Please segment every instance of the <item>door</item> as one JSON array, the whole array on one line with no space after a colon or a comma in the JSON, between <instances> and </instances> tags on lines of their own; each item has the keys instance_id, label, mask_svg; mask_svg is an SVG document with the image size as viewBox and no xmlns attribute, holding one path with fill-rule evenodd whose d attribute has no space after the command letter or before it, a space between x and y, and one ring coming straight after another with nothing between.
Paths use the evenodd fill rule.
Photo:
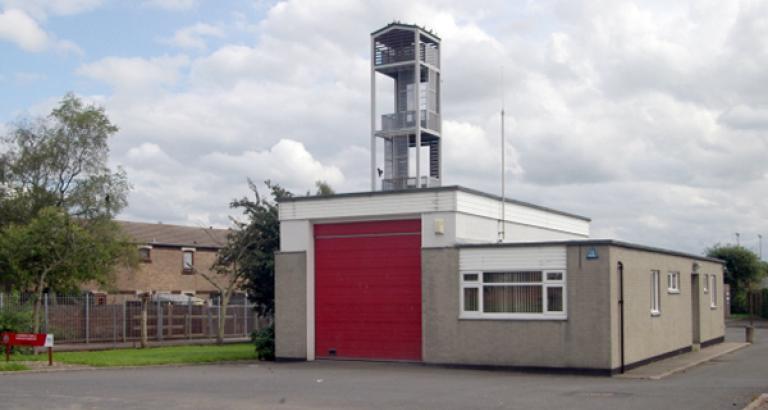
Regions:
<instances>
[{"instance_id":1,"label":"door","mask_svg":"<svg viewBox=\"0 0 768 410\"><path fill-rule=\"evenodd\" d=\"M421 228L419 220L398 220L315 225L316 358L328 358L421 361Z\"/></svg>"},{"instance_id":2,"label":"door","mask_svg":"<svg viewBox=\"0 0 768 410\"><path fill-rule=\"evenodd\" d=\"M691 275L691 287L692 319L692 344L700 344L700 290L699 285L700 275L695 273Z\"/></svg>"}]
</instances>

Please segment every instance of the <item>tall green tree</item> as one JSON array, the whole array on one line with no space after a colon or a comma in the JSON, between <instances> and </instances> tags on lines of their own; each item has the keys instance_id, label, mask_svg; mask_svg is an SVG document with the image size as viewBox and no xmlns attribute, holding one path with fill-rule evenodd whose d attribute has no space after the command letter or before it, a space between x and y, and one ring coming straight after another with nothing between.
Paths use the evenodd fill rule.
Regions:
<instances>
[{"instance_id":1,"label":"tall green tree","mask_svg":"<svg viewBox=\"0 0 768 410\"><path fill-rule=\"evenodd\" d=\"M741 312L746 311L747 297L747 291L759 282L768 272L765 272L764 265L755 253L745 247L736 245L722 245L718 244L706 250L707 256L719 259L725 261L725 274L724 281L731 286L732 294L732 307L737 311Z\"/></svg>"},{"instance_id":2,"label":"tall green tree","mask_svg":"<svg viewBox=\"0 0 768 410\"><path fill-rule=\"evenodd\" d=\"M41 295L44 289L69 290L89 280L102 280L116 261L116 254L130 249L116 233L118 229L109 222L113 216L126 206L129 185L123 169L111 170L107 164L109 152L108 140L118 129L108 118L103 108L85 103L72 94L67 94L47 117L23 120L14 125L0 143L4 150L0 154L0 281L5 287Z\"/></svg>"},{"instance_id":3,"label":"tall green tree","mask_svg":"<svg viewBox=\"0 0 768 410\"><path fill-rule=\"evenodd\" d=\"M35 333L40 330L40 311L44 290L69 291L77 289L81 284L92 281L106 284L117 263L131 264L136 250L130 246L127 238L120 236L119 229L115 223L105 217L84 221L73 218L60 208L48 207L43 209L27 224L13 224L6 227L0 236L0 256L14 281L16 287L32 292L36 295L33 312Z\"/></svg>"},{"instance_id":4,"label":"tall green tree","mask_svg":"<svg viewBox=\"0 0 768 410\"><path fill-rule=\"evenodd\" d=\"M238 270L236 274L243 278L241 285L247 293L249 298L255 305L255 309L261 317L271 317L274 313L274 253L279 250L279 222L277 202L281 199L294 196L290 192L269 181L264 182L271 197L263 198L260 194L258 188L252 181L248 180L249 187L254 195L254 199L246 197L233 201L229 206L242 212L245 221L234 220L235 229L226 246L220 251L216 266Z\"/></svg>"},{"instance_id":5,"label":"tall green tree","mask_svg":"<svg viewBox=\"0 0 768 410\"><path fill-rule=\"evenodd\" d=\"M102 107L85 104L73 94L67 94L47 117L30 120L22 120L11 129L10 133L2 138L2 144L8 148L0 157L0 227L12 223L26 223L33 219L41 209L52 206L66 210L70 215L85 218L114 215L127 205L128 182L124 171L119 168L113 172L107 165L109 151L108 138L117 132L118 128L110 122Z\"/></svg>"}]
</instances>

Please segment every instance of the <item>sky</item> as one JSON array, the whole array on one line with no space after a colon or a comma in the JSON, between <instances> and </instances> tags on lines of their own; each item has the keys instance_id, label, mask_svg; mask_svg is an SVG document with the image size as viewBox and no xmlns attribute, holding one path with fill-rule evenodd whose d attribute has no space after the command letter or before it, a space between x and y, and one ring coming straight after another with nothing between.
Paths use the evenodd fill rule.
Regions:
<instances>
[{"instance_id":1,"label":"sky","mask_svg":"<svg viewBox=\"0 0 768 410\"><path fill-rule=\"evenodd\" d=\"M393 21L413 23L432 29L442 40L444 185L461 185L493 193L500 193L499 111L503 94L506 110L506 192L513 198L591 217L593 238L611 238L697 253L717 243L739 243L758 252L758 235L768 232L768 1L483 0L412 1L298 0L0 0L0 135L22 119L46 115L68 91L103 107L120 130L111 140L110 165L124 167L133 187L121 219L207 226L228 226L231 199L249 194L246 179L273 181L299 194L313 189L315 180L326 180L338 193L369 190L370 80L369 33Z\"/></svg>"}]
</instances>

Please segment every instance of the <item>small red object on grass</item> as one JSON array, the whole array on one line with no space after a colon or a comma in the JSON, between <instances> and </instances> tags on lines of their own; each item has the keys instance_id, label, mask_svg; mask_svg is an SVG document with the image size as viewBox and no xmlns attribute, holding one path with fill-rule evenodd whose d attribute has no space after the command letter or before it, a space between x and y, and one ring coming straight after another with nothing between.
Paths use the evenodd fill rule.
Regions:
<instances>
[{"instance_id":1,"label":"small red object on grass","mask_svg":"<svg viewBox=\"0 0 768 410\"><path fill-rule=\"evenodd\" d=\"M39 334L31 333L2 332L2 344L5 345L6 361L10 361L10 352L12 346L26 346L47 347L48 349L49 366L52 366L52 349L54 342L53 334L37 333Z\"/></svg>"}]
</instances>

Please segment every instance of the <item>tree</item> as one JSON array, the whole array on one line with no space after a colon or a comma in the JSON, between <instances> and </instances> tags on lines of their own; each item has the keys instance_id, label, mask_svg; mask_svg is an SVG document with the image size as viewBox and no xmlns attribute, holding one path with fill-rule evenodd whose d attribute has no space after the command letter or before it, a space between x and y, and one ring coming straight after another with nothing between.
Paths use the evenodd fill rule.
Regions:
<instances>
[{"instance_id":1,"label":"tree","mask_svg":"<svg viewBox=\"0 0 768 410\"><path fill-rule=\"evenodd\" d=\"M243 287L246 291L250 300L254 303L256 312L262 317L271 317L274 313L274 253L279 250L279 222L277 201L294 195L278 185L264 181L271 196L271 201L261 197L256 186L252 181L248 180L249 187L255 196L255 201L245 197L231 203L231 208L240 209L248 222L234 221L237 233L220 253L219 264L235 266L242 271L243 279Z\"/></svg>"},{"instance_id":2,"label":"tree","mask_svg":"<svg viewBox=\"0 0 768 410\"><path fill-rule=\"evenodd\" d=\"M320 180L319 180L315 182L315 184L317 189L316 194L318 196L326 196L333 195L336 193L335 192L332 188L327 182Z\"/></svg>"},{"instance_id":3,"label":"tree","mask_svg":"<svg viewBox=\"0 0 768 410\"><path fill-rule=\"evenodd\" d=\"M733 306L739 311L746 311L747 292L750 288L760 281L765 274L764 265L755 253L744 247L738 245L734 246L730 245L725 246L718 244L706 250L707 256L719 259L725 261L725 274L724 281L731 286L733 296L732 301Z\"/></svg>"},{"instance_id":4,"label":"tree","mask_svg":"<svg viewBox=\"0 0 768 410\"><path fill-rule=\"evenodd\" d=\"M40 297L46 288L53 290L72 290L88 280L103 281L120 254L131 250L135 255L136 249L129 246L116 234L120 230L110 222L112 216L126 206L129 186L124 172L120 169L114 172L107 166L108 138L118 130L107 117L103 108L85 104L73 94L67 94L47 117L18 122L0 141L5 150L0 155L0 280L6 287L38 294L35 314L39 314ZM36 328L40 317L36 316Z\"/></svg>"},{"instance_id":5,"label":"tree","mask_svg":"<svg viewBox=\"0 0 768 410\"><path fill-rule=\"evenodd\" d=\"M28 224L13 224L5 227L0 235L0 258L4 261L17 287L33 292L36 296L33 310L34 332L40 332L40 313L43 294L46 290L69 291L88 281L107 282L114 265L120 262L131 263L135 250L129 243L128 239L120 236L118 225L106 218L100 218L87 221L74 219L60 208L48 207L42 209Z\"/></svg>"},{"instance_id":6,"label":"tree","mask_svg":"<svg viewBox=\"0 0 768 410\"><path fill-rule=\"evenodd\" d=\"M67 94L46 118L20 121L2 141L9 149L0 156L0 227L12 223L26 223L33 219L41 209L51 206L64 209L71 215L86 219L114 215L127 205L128 182L122 168L113 173L107 166L108 149L108 138L119 129L108 120L103 108L85 104L73 94Z\"/></svg>"}]
</instances>

